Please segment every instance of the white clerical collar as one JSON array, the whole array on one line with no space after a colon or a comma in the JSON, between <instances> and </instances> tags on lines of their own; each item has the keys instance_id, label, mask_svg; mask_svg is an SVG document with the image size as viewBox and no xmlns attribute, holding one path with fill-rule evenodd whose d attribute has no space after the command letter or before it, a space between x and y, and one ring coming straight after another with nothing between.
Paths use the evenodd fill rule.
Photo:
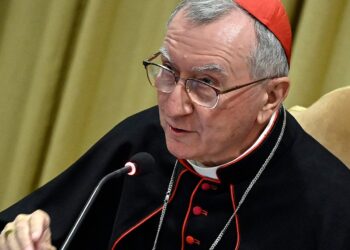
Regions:
<instances>
[{"instance_id":1,"label":"white clerical collar","mask_svg":"<svg viewBox=\"0 0 350 250\"><path fill-rule=\"evenodd\" d=\"M271 117L267 126L266 127L255 142L249 148L236 158L233 160L229 162L216 166L208 167L197 161L193 160L187 160L187 161L193 168L197 173L205 177L208 177L214 179L218 179L216 172L218 168L232 164L238 161L246 156L256 149L255 148L263 142L266 138L270 131L271 131L276 120L278 111L276 111Z\"/></svg>"}]
</instances>

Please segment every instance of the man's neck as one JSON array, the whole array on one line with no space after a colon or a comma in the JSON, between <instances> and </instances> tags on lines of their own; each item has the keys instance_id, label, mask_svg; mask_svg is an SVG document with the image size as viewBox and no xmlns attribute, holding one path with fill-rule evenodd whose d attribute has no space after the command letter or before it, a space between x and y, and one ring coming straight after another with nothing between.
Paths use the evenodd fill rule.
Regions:
<instances>
[{"instance_id":1,"label":"man's neck","mask_svg":"<svg viewBox=\"0 0 350 250\"><path fill-rule=\"evenodd\" d=\"M216 171L218 168L226 166L234 163L245 157L255 150L267 137L268 135L271 131L272 130L277 118L278 111L276 111L271 117L268 123L255 141L255 142L252 143L250 147L237 157L225 163L214 166L207 166L197 161L193 160L187 160L189 163L198 174L205 176L210 178L217 179Z\"/></svg>"}]
</instances>

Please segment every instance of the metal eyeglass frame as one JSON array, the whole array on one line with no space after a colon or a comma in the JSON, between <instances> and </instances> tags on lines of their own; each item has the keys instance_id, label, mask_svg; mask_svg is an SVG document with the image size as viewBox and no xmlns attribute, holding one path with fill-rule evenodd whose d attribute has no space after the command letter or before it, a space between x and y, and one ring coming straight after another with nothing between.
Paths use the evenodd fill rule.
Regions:
<instances>
[{"instance_id":1,"label":"metal eyeglass frame","mask_svg":"<svg viewBox=\"0 0 350 250\"><path fill-rule=\"evenodd\" d=\"M215 91L216 95L216 100L215 104L211 107L205 106L203 104L197 103L195 100L194 102L201 106L211 109L214 109L217 105L219 101L220 95L224 94L243 88L263 81L266 80L276 78L274 77L268 77L264 78L247 83L235 86L231 88L225 90L221 90L205 82L198 79L190 78L185 79L185 86L187 90L186 84L187 80L194 80L211 88ZM175 81L174 84L175 86L181 78L177 77L174 71L162 65L155 63L151 62L162 53L159 51L147 59L143 61L143 64L145 68L148 80L151 85L151 86L155 87L152 83L150 79L148 74L147 67L149 65L154 65L162 68L172 73L173 73Z\"/></svg>"}]
</instances>

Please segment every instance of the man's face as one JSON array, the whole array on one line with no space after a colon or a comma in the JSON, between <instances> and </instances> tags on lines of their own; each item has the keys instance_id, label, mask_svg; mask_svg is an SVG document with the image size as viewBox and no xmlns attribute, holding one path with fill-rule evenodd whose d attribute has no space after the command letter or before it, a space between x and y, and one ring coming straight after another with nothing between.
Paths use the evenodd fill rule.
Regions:
<instances>
[{"instance_id":1,"label":"man's face","mask_svg":"<svg viewBox=\"0 0 350 250\"><path fill-rule=\"evenodd\" d=\"M255 85L222 95L216 108L210 109L197 105L190 100L184 86L182 79L172 93L163 93L158 91L158 100L161 124L165 133L167 146L170 152L178 158L196 160L209 166L223 163L235 158L251 145L257 137L264 125L258 122L257 117L266 99L262 85ZM163 47L167 52L169 56L162 56L163 64L177 72L181 79L194 78L209 81L222 90L254 80L250 78L247 59L256 41L252 20L244 14L236 11L210 24L198 26L192 24L186 20L182 10L175 17L169 26L164 42Z\"/></svg>"}]
</instances>

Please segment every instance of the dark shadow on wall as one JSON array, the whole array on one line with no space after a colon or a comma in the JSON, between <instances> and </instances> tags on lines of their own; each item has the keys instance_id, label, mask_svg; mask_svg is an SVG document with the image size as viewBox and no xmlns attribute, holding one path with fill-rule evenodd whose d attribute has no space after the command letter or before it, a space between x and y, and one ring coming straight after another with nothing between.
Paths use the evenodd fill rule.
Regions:
<instances>
[{"instance_id":1,"label":"dark shadow on wall","mask_svg":"<svg viewBox=\"0 0 350 250\"><path fill-rule=\"evenodd\" d=\"M1 0L0 3L0 49L1 47L1 42L3 39L4 28L6 24L7 20L7 15L10 3L11 0Z\"/></svg>"}]
</instances>

